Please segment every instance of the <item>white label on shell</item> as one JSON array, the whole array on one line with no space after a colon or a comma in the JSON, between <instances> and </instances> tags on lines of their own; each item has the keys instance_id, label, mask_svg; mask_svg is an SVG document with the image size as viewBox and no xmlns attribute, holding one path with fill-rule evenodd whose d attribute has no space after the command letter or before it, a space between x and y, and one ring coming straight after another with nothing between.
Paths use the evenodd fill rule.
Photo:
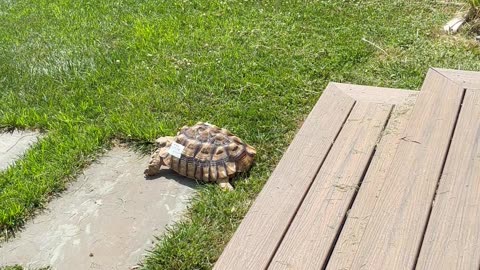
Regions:
<instances>
[{"instance_id":1,"label":"white label on shell","mask_svg":"<svg viewBox=\"0 0 480 270\"><path fill-rule=\"evenodd\" d=\"M168 151L169 154L175 157L180 158L181 158L181 156L185 147L182 145L175 142L173 142L170 147Z\"/></svg>"}]
</instances>

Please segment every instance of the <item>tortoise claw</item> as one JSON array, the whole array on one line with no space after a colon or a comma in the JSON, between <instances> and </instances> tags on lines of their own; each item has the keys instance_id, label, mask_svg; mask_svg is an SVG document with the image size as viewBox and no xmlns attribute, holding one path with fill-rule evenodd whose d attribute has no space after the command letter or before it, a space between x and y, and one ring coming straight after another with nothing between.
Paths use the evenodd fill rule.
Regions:
<instances>
[{"instance_id":1,"label":"tortoise claw","mask_svg":"<svg viewBox=\"0 0 480 270\"><path fill-rule=\"evenodd\" d=\"M225 191L232 191L234 190L233 186L229 183L229 179L218 179L217 182L218 185L219 183L220 188Z\"/></svg>"}]
</instances>

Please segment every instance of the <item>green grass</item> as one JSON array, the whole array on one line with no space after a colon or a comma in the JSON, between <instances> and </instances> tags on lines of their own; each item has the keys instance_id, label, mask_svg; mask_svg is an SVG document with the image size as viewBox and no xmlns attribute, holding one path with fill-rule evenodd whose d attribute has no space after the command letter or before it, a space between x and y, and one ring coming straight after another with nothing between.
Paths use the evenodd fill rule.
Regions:
<instances>
[{"instance_id":1,"label":"green grass","mask_svg":"<svg viewBox=\"0 0 480 270\"><path fill-rule=\"evenodd\" d=\"M132 1L67 1L63 0L15 1L0 1L0 128L38 129L47 132L45 137L14 166L0 173L0 231L14 231L55 193L61 191L70 180L116 138L142 144L153 141L156 137L175 134L178 127L202 120L230 129L258 149L257 163L250 173L239 178L235 192L226 193L212 185L202 187L190 206L186 217L169 231L145 262L145 269L209 269L216 260L304 119L329 81L418 89L428 68L432 66L473 70L480 70L480 52L478 45L462 37L449 37L441 35L440 28L455 11L456 7L429 1L336 0L314 1ZM378 49L362 39L372 42L383 50Z\"/></svg>"},{"instance_id":2,"label":"green grass","mask_svg":"<svg viewBox=\"0 0 480 270\"><path fill-rule=\"evenodd\" d=\"M0 270L28 270L19 265L14 265L12 266L3 266L5 267L0 266ZM49 267L44 267L40 268L34 268L36 269L27 268L30 270L30 269L33 270L51 270L51 268Z\"/></svg>"},{"instance_id":3,"label":"green grass","mask_svg":"<svg viewBox=\"0 0 480 270\"><path fill-rule=\"evenodd\" d=\"M468 0L469 5L470 3L470 8L467 13L466 18L467 21L470 25L470 31L474 34L480 34L480 0Z\"/></svg>"}]
</instances>

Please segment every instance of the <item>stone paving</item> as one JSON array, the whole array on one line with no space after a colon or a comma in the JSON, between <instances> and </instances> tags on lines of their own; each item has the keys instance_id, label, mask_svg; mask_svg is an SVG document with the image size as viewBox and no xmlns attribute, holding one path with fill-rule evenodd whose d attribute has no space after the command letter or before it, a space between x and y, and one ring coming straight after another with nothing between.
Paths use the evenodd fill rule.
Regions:
<instances>
[{"instance_id":1,"label":"stone paving","mask_svg":"<svg viewBox=\"0 0 480 270\"><path fill-rule=\"evenodd\" d=\"M57 198L49 203L45 212L38 215L26 224L25 229L17 234L16 238L0 245L0 266L16 264L33 268L47 266L57 269L132 269L139 263L153 245L154 236L162 236L167 226L177 220L185 209L189 198L195 193L196 182L165 169L157 178L146 180L143 175L143 169L147 166L149 157L141 156L122 148L114 148L97 162L93 164Z\"/></svg>"},{"instance_id":2,"label":"stone paving","mask_svg":"<svg viewBox=\"0 0 480 270\"><path fill-rule=\"evenodd\" d=\"M38 133L29 131L16 131L12 132L0 133L0 170L6 169L10 165L28 149L30 145L34 143L37 139L39 135Z\"/></svg>"}]
</instances>

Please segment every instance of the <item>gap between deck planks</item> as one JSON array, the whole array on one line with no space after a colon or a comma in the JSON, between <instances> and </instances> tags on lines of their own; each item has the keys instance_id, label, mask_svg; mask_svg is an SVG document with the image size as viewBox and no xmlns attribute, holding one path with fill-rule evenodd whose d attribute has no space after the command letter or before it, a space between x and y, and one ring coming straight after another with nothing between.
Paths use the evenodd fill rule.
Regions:
<instances>
[{"instance_id":1,"label":"gap between deck planks","mask_svg":"<svg viewBox=\"0 0 480 270\"><path fill-rule=\"evenodd\" d=\"M263 269L267 267L298 209L305 195L349 114L357 100L365 102L377 103L385 99L385 104L396 104L418 95L415 91L331 83L324 92L274 171L244 219L217 262L214 269Z\"/></svg>"},{"instance_id":2,"label":"gap between deck planks","mask_svg":"<svg viewBox=\"0 0 480 270\"><path fill-rule=\"evenodd\" d=\"M376 145L386 124L393 106L388 104L357 102L351 114L341 132L325 162L321 168L303 202L268 269L320 269L325 263L332 247L324 243L334 243L338 233L343 223L346 213L352 202L372 156Z\"/></svg>"},{"instance_id":3,"label":"gap between deck planks","mask_svg":"<svg viewBox=\"0 0 480 270\"><path fill-rule=\"evenodd\" d=\"M417 265L418 269L480 269L480 263L480 89L467 89L449 154L434 203L430 220L424 239Z\"/></svg>"},{"instance_id":4,"label":"gap between deck planks","mask_svg":"<svg viewBox=\"0 0 480 270\"><path fill-rule=\"evenodd\" d=\"M326 89L306 120L255 201L213 269L261 269L266 268L277 247L296 212L304 196L323 161L351 111L355 103L354 99L332 86Z\"/></svg>"},{"instance_id":5,"label":"gap between deck planks","mask_svg":"<svg viewBox=\"0 0 480 270\"><path fill-rule=\"evenodd\" d=\"M451 81L435 72L430 71L418 97L407 127L388 171L384 176L374 176L367 181L379 181L377 177L384 177L384 185L375 202L357 200L351 210L352 216L363 208L368 209L367 215L360 217L365 219L363 228L350 226L348 217L345 228L341 233L339 243L344 242L344 235L350 235L352 229L357 234L362 236L360 241L348 249L344 249L341 253L334 249L330 263L333 269L337 262L348 259L351 263L346 269L358 269L362 267L366 269L410 269L414 268L428 218L432 201L447 151L463 95L463 89ZM370 193L373 191L361 188L359 193Z\"/></svg>"},{"instance_id":6,"label":"gap between deck planks","mask_svg":"<svg viewBox=\"0 0 480 270\"><path fill-rule=\"evenodd\" d=\"M395 106L388 124L378 145L376 152L361 186L362 192L358 192L355 199L357 202L363 202L366 207L350 209L348 213L348 222L345 222L340 237L336 242L334 251L329 258L328 265L328 269L349 269L352 263L353 257L349 256L342 256L346 253L349 254L358 244L362 239L363 231L368 223L371 209L366 206L374 206L377 199L385 183L386 174L392 162L399 145L401 141L415 102L415 98L410 98L406 103Z\"/></svg>"},{"instance_id":7,"label":"gap between deck planks","mask_svg":"<svg viewBox=\"0 0 480 270\"><path fill-rule=\"evenodd\" d=\"M414 269L480 269L480 183L480 79L480 73L440 69L430 69L414 109L411 105L415 99L415 92L331 83L287 151L217 263L214 269L277 269ZM351 175L349 184L362 181L358 193L347 189L345 193L339 193L334 179L335 164L341 164L358 172L365 161L364 157L347 157L350 153L338 146L339 142L350 143L342 137L349 128L348 121L338 127L338 122L333 122L339 133L338 138L330 128L332 122L323 114L336 113L333 107L323 111L320 104L331 104L336 96L345 98L345 94L355 101L351 104L352 111L346 117L355 116L357 107L363 102L395 104L393 113L371 162L363 181L353 171L346 170L341 176ZM316 131L336 138L334 145L325 141L327 147L316 147L327 151L321 153L324 157L313 163L303 164L313 149L300 148L303 143L315 145L315 133L310 132L308 137L302 130L314 130L310 124L326 123L325 131L317 126ZM317 176L297 173L315 163ZM335 194L339 194L340 202L330 200ZM302 184L296 187L298 179ZM304 197L299 193L303 189Z\"/></svg>"}]
</instances>

